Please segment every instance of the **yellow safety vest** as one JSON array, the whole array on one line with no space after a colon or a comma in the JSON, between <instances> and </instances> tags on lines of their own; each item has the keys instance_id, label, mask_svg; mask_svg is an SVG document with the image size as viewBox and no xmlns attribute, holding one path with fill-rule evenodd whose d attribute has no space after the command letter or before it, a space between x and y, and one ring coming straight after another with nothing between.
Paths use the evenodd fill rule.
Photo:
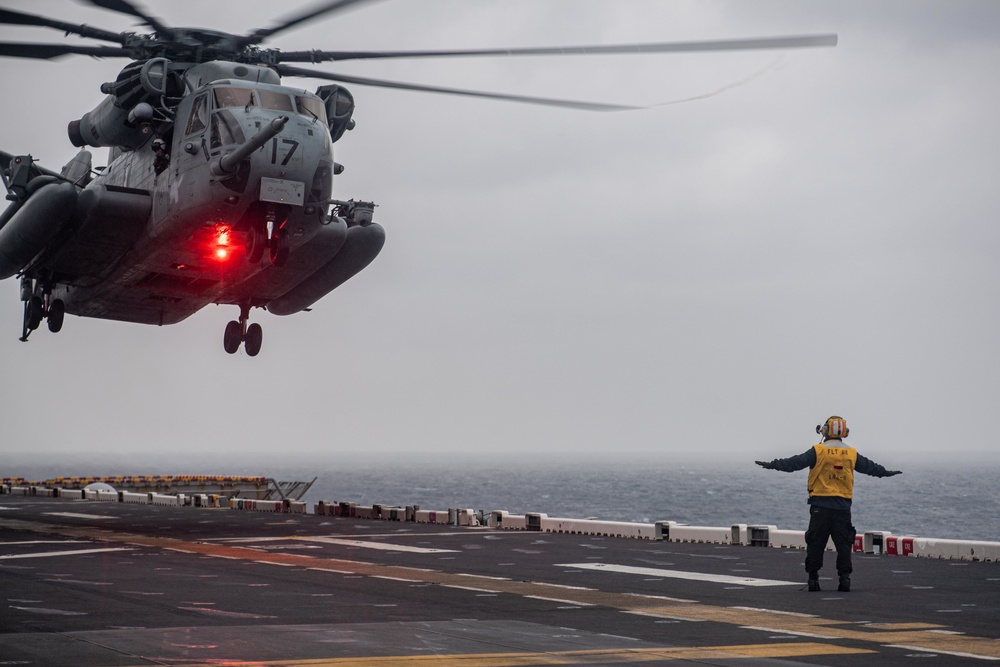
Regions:
<instances>
[{"instance_id":1,"label":"yellow safety vest","mask_svg":"<svg viewBox=\"0 0 1000 667\"><path fill-rule=\"evenodd\" d=\"M839 440L831 440L826 443L816 444L814 448L816 453L816 463L810 471L808 479L808 491L810 496L833 496L851 499L853 494L854 476L854 470L858 454L854 448L846 446Z\"/></svg>"}]
</instances>

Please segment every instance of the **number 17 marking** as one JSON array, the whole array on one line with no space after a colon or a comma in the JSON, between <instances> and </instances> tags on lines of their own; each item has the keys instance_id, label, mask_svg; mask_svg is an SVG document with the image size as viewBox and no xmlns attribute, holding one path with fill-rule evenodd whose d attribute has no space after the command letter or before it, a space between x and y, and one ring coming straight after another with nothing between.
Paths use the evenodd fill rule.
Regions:
<instances>
[{"instance_id":1,"label":"number 17 marking","mask_svg":"<svg viewBox=\"0 0 1000 667\"><path fill-rule=\"evenodd\" d=\"M299 142L289 139L281 139L282 144L291 145L291 147L281 162L281 166L286 166L295 152L299 144ZM272 139L272 151L271 164L277 164L278 148L278 138L276 137Z\"/></svg>"}]
</instances>

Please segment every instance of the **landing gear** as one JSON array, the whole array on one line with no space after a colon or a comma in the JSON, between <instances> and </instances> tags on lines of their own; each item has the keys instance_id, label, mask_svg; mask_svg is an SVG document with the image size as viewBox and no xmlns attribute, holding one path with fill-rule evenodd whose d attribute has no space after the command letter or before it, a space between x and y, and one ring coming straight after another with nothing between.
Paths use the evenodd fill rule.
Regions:
<instances>
[{"instance_id":1,"label":"landing gear","mask_svg":"<svg viewBox=\"0 0 1000 667\"><path fill-rule=\"evenodd\" d=\"M246 247L246 258L252 264L257 264L262 258L266 247L271 265L278 267L283 266L287 261L290 249L287 231L279 225L276 212L272 209L267 212L264 223L251 224L247 232Z\"/></svg>"},{"instance_id":2,"label":"landing gear","mask_svg":"<svg viewBox=\"0 0 1000 667\"><path fill-rule=\"evenodd\" d=\"M269 245L269 258L272 265L276 267L284 266L287 261L289 254L289 249L287 233L285 229L281 228L273 229L272 236Z\"/></svg>"},{"instance_id":3,"label":"landing gear","mask_svg":"<svg viewBox=\"0 0 1000 667\"><path fill-rule=\"evenodd\" d=\"M48 329L55 334L61 330L65 315L65 306L63 300L51 298L51 287L38 284L30 278L22 277L21 284L21 297L24 304L22 335L19 340L26 343L31 332L38 329L43 319L47 319ZM37 289L41 289L42 294L36 294Z\"/></svg>"},{"instance_id":4,"label":"landing gear","mask_svg":"<svg viewBox=\"0 0 1000 667\"><path fill-rule=\"evenodd\" d=\"M243 332L241 323L237 321L230 321L225 328L224 339L224 347L226 352L230 354L235 354L238 350L243 338Z\"/></svg>"},{"instance_id":5,"label":"landing gear","mask_svg":"<svg viewBox=\"0 0 1000 667\"><path fill-rule=\"evenodd\" d=\"M59 299L51 300L48 310L47 319L48 330L53 333L58 333L61 329L63 324L65 313L65 306L63 301Z\"/></svg>"},{"instance_id":6,"label":"landing gear","mask_svg":"<svg viewBox=\"0 0 1000 667\"><path fill-rule=\"evenodd\" d=\"M22 335L19 340L23 342L27 342L29 334L39 327L44 315L43 304L41 297L37 296L32 296L24 302L24 308L22 330Z\"/></svg>"},{"instance_id":7,"label":"landing gear","mask_svg":"<svg viewBox=\"0 0 1000 667\"><path fill-rule=\"evenodd\" d=\"M248 356L255 357L260 351L262 344L262 328L258 323L248 324L250 305L240 305L241 310L239 321L230 321L225 328L224 337L224 350L231 355L237 352L242 343Z\"/></svg>"},{"instance_id":8,"label":"landing gear","mask_svg":"<svg viewBox=\"0 0 1000 667\"><path fill-rule=\"evenodd\" d=\"M258 264L263 256L267 241L264 230L258 225L252 225L248 232L246 244L246 256L250 264Z\"/></svg>"},{"instance_id":9,"label":"landing gear","mask_svg":"<svg viewBox=\"0 0 1000 667\"><path fill-rule=\"evenodd\" d=\"M244 339L244 345L248 356L255 357L259 352L262 345L262 327L257 323L253 323L248 326Z\"/></svg>"}]
</instances>

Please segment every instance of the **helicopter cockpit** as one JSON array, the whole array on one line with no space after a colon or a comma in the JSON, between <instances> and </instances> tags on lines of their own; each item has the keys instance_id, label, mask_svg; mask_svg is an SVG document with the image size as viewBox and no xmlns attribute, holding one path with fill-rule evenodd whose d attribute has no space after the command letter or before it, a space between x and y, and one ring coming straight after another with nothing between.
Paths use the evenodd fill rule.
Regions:
<instances>
[{"instance_id":1,"label":"helicopter cockpit","mask_svg":"<svg viewBox=\"0 0 1000 667\"><path fill-rule=\"evenodd\" d=\"M209 90L195 97L185 126L185 136L201 133L211 125L210 148L214 149L227 145L243 143L246 139L241 125L233 111L240 109L247 113L263 109L286 114L295 113L326 126L327 122L326 106L321 99L308 93L275 86L237 86L228 80L209 85Z\"/></svg>"},{"instance_id":2,"label":"helicopter cockpit","mask_svg":"<svg viewBox=\"0 0 1000 667\"><path fill-rule=\"evenodd\" d=\"M316 96L306 93L294 93L288 89L275 87L236 87L227 82L221 82L213 87L214 105L216 109L238 107L242 107L248 110L252 107L259 107L284 112L294 112L327 124L325 104Z\"/></svg>"}]
</instances>

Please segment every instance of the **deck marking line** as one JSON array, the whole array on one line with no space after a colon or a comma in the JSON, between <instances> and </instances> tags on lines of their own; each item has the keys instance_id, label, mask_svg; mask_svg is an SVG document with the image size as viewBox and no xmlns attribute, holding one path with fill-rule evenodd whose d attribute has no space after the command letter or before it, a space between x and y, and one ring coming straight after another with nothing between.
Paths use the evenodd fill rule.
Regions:
<instances>
[{"instance_id":1,"label":"deck marking line","mask_svg":"<svg viewBox=\"0 0 1000 667\"><path fill-rule=\"evenodd\" d=\"M294 537L267 537L261 536L259 537L222 538L206 538L202 541L209 542L240 543L268 542L289 541L297 538Z\"/></svg>"},{"instance_id":2,"label":"deck marking line","mask_svg":"<svg viewBox=\"0 0 1000 667\"><path fill-rule=\"evenodd\" d=\"M743 629L754 630L778 634L791 635L828 640L836 639L838 637L827 635L794 630L781 629L757 626L739 626Z\"/></svg>"},{"instance_id":3,"label":"deck marking line","mask_svg":"<svg viewBox=\"0 0 1000 667\"><path fill-rule=\"evenodd\" d=\"M464 586L452 584L441 584L442 587L470 591L479 593L483 593L496 594L496 591L489 589L477 588L468 586Z\"/></svg>"},{"instance_id":4,"label":"deck marking line","mask_svg":"<svg viewBox=\"0 0 1000 667\"><path fill-rule=\"evenodd\" d=\"M87 612L80 612L55 609L48 608L28 607L14 606L12 604L10 608L31 613L50 615L73 616L82 616L87 615Z\"/></svg>"},{"instance_id":5,"label":"deck marking line","mask_svg":"<svg viewBox=\"0 0 1000 667\"><path fill-rule=\"evenodd\" d=\"M655 600L683 603L696 603L697 601L689 599L647 594L635 593L624 593L624 595L634 597Z\"/></svg>"},{"instance_id":6,"label":"deck marking line","mask_svg":"<svg viewBox=\"0 0 1000 667\"><path fill-rule=\"evenodd\" d=\"M288 567L295 567L299 565L293 563L286 563L276 562L268 560L256 560L252 562L262 564L275 565L279 566Z\"/></svg>"},{"instance_id":7,"label":"deck marking line","mask_svg":"<svg viewBox=\"0 0 1000 667\"><path fill-rule=\"evenodd\" d=\"M679 621L692 622L706 622L708 619L686 617L674 615L669 615L655 612L634 610L622 610L622 613L657 618Z\"/></svg>"},{"instance_id":8,"label":"deck marking line","mask_svg":"<svg viewBox=\"0 0 1000 667\"><path fill-rule=\"evenodd\" d=\"M236 618L261 619L271 619L278 618L275 616L258 614L254 613L240 612L236 612L204 607L186 607L178 606L177 610L201 612L208 615L221 617Z\"/></svg>"},{"instance_id":9,"label":"deck marking line","mask_svg":"<svg viewBox=\"0 0 1000 667\"><path fill-rule=\"evenodd\" d=\"M734 609L783 615L793 616L805 618L817 618L818 616L814 614L776 610L755 607L743 606L733 606L729 608Z\"/></svg>"},{"instance_id":10,"label":"deck marking line","mask_svg":"<svg viewBox=\"0 0 1000 667\"><path fill-rule=\"evenodd\" d=\"M769 586L801 585L801 582L796 582L704 573L610 564L606 563L572 563L570 564L556 564L555 567L568 567L588 570L662 577L709 582L714 583L737 584L756 587Z\"/></svg>"},{"instance_id":11,"label":"deck marking line","mask_svg":"<svg viewBox=\"0 0 1000 667\"><path fill-rule=\"evenodd\" d=\"M32 540L30 541L22 541L0 542L0 546L15 545L48 544L80 544L91 543L91 540Z\"/></svg>"},{"instance_id":12,"label":"deck marking line","mask_svg":"<svg viewBox=\"0 0 1000 667\"><path fill-rule=\"evenodd\" d=\"M354 571L335 569L331 567L309 567L308 570L348 575L353 575L357 574Z\"/></svg>"},{"instance_id":13,"label":"deck marking line","mask_svg":"<svg viewBox=\"0 0 1000 667\"><path fill-rule=\"evenodd\" d=\"M575 586L552 583L546 582L532 581L528 583L535 585L569 590L588 591L593 591L598 590L593 588L581 586Z\"/></svg>"},{"instance_id":14,"label":"deck marking line","mask_svg":"<svg viewBox=\"0 0 1000 667\"><path fill-rule=\"evenodd\" d=\"M456 550L446 549L437 549L368 541L326 537L296 537L292 539L320 543L380 550L416 553L432 554L437 553L456 553Z\"/></svg>"},{"instance_id":15,"label":"deck marking line","mask_svg":"<svg viewBox=\"0 0 1000 667\"><path fill-rule=\"evenodd\" d=\"M571 605L583 607L591 607L597 605L590 603L582 602L578 600L571 600L533 595L524 595L523 597L525 598Z\"/></svg>"},{"instance_id":16,"label":"deck marking line","mask_svg":"<svg viewBox=\"0 0 1000 667\"><path fill-rule=\"evenodd\" d=\"M814 643L774 643L770 644L719 646L594 649L542 652L480 653L424 655L407 655L268 661L268 665L278 666L307 665L314 667L409 667L424 665L439 667L532 667L543 664L573 666L589 664L635 663L672 660L698 661L703 660L730 660L744 658L787 658L830 655L867 654L873 651ZM212 663L197 663L188 667L211 667Z\"/></svg>"},{"instance_id":17,"label":"deck marking line","mask_svg":"<svg viewBox=\"0 0 1000 667\"><path fill-rule=\"evenodd\" d=\"M82 550L73 550L49 552L43 552L28 554L16 554L0 555L0 560L7 560L33 558L39 558L63 556L79 555L108 552L131 551L132 549L125 547L117 547L115 548L101 548Z\"/></svg>"},{"instance_id":18,"label":"deck marking line","mask_svg":"<svg viewBox=\"0 0 1000 667\"><path fill-rule=\"evenodd\" d=\"M897 645L889 644L885 647L930 653L950 655L957 657L961 657L991 661L1000 661L1000 657L988 656L972 653L945 650L921 646L903 645Z\"/></svg>"}]
</instances>

